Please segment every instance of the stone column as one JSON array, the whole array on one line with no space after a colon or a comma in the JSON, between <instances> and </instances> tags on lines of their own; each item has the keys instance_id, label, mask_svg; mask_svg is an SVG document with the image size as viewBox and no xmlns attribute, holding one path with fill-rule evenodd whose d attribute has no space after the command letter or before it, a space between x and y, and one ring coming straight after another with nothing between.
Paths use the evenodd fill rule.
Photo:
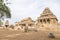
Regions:
<instances>
[{"instance_id":1,"label":"stone column","mask_svg":"<svg viewBox=\"0 0 60 40\"><path fill-rule=\"evenodd\" d=\"M48 27L48 23L47 19L45 19L46 21L46 25L44 26Z\"/></svg>"},{"instance_id":2,"label":"stone column","mask_svg":"<svg viewBox=\"0 0 60 40\"><path fill-rule=\"evenodd\" d=\"M44 24L43 19L42 20L42 24Z\"/></svg>"},{"instance_id":3,"label":"stone column","mask_svg":"<svg viewBox=\"0 0 60 40\"><path fill-rule=\"evenodd\" d=\"M27 32L28 32L28 24L26 24L24 31Z\"/></svg>"},{"instance_id":4,"label":"stone column","mask_svg":"<svg viewBox=\"0 0 60 40\"><path fill-rule=\"evenodd\" d=\"M45 19L46 21L46 25L47 23L47 19Z\"/></svg>"}]
</instances>

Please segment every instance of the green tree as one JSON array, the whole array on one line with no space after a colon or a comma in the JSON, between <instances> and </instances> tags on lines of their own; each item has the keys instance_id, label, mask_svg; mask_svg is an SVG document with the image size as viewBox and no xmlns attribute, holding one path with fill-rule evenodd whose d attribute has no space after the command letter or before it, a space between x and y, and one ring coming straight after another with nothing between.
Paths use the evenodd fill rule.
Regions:
<instances>
[{"instance_id":1,"label":"green tree","mask_svg":"<svg viewBox=\"0 0 60 40\"><path fill-rule=\"evenodd\" d=\"M0 19L2 19L4 15L5 16L7 17L5 18L11 18L11 14L9 9L5 4L4 2L3 4L3 0L0 0Z\"/></svg>"},{"instance_id":2,"label":"green tree","mask_svg":"<svg viewBox=\"0 0 60 40\"><path fill-rule=\"evenodd\" d=\"M3 23L0 19L0 26L4 25L3 24Z\"/></svg>"}]
</instances>

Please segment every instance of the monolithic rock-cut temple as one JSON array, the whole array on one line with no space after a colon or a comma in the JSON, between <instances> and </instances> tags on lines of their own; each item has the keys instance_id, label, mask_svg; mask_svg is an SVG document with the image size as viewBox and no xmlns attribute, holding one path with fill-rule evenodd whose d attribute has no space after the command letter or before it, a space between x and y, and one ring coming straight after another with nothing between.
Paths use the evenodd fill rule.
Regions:
<instances>
[{"instance_id":1,"label":"monolithic rock-cut temple","mask_svg":"<svg viewBox=\"0 0 60 40\"><path fill-rule=\"evenodd\" d=\"M15 30L19 30L20 29L19 22L15 22L14 28Z\"/></svg>"},{"instance_id":2,"label":"monolithic rock-cut temple","mask_svg":"<svg viewBox=\"0 0 60 40\"><path fill-rule=\"evenodd\" d=\"M22 26L26 26L33 27L34 26L34 22L29 16L28 18L21 20L20 25Z\"/></svg>"},{"instance_id":3,"label":"monolithic rock-cut temple","mask_svg":"<svg viewBox=\"0 0 60 40\"><path fill-rule=\"evenodd\" d=\"M42 13L37 19L37 21L33 21L30 17L24 19L18 22L15 22L14 27L15 30L23 30L23 32L26 28L31 29L36 28L38 30L42 30L40 29L45 30L52 30L56 31L58 27L59 24L60 26L60 23L58 23L58 19L57 18L53 13L52 11L51 13L51 11L47 6ZM9 26L9 22L7 20L5 24L6 27Z\"/></svg>"},{"instance_id":4,"label":"monolithic rock-cut temple","mask_svg":"<svg viewBox=\"0 0 60 40\"><path fill-rule=\"evenodd\" d=\"M38 17L37 22L37 26L40 27L50 27L51 28L57 26L58 22L58 20L56 16L52 13L48 7L46 7L41 15Z\"/></svg>"},{"instance_id":5,"label":"monolithic rock-cut temple","mask_svg":"<svg viewBox=\"0 0 60 40\"><path fill-rule=\"evenodd\" d=\"M58 21L57 17L50 11L50 9L47 7L44 10L41 15L37 18L37 21L34 21L29 17L22 20L20 22L17 22L15 23L15 28L17 30L18 29L24 30L25 28L35 28L35 27L40 30L41 29L45 30L48 29L48 30L56 30L57 29ZM36 23L37 22L37 23ZM36 24L35 23L36 23Z\"/></svg>"},{"instance_id":6,"label":"monolithic rock-cut temple","mask_svg":"<svg viewBox=\"0 0 60 40\"><path fill-rule=\"evenodd\" d=\"M7 19L5 23L5 28L9 27L9 21Z\"/></svg>"},{"instance_id":7,"label":"monolithic rock-cut temple","mask_svg":"<svg viewBox=\"0 0 60 40\"><path fill-rule=\"evenodd\" d=\"M25 30L23 29L27 27L30 28L36 27L33 25L35 25L33 20L29 17L27 18L26 18L22 20L21 21L16 23L16 28L18 29Z\"/></svg>"}]
</instances>

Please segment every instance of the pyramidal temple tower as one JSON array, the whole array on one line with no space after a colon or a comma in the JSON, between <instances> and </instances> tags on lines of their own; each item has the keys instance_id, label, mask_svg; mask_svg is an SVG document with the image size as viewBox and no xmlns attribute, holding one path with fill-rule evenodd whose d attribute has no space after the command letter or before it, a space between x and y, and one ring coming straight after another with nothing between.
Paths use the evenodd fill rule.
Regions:
<instances>
[{"instance_id":1,"label":"pyramidal temple tower","mask_svg":"<svg viewBox=\"0 0 60 40\"><path fill-rule=\"evenodd\" d=\"M37 26L40 27L49 27L56 26L58 24L58 20L56 16L52 13L48 7L47 6L39 17L38 16L37 22Z\"/></svg>"}]
</instances>

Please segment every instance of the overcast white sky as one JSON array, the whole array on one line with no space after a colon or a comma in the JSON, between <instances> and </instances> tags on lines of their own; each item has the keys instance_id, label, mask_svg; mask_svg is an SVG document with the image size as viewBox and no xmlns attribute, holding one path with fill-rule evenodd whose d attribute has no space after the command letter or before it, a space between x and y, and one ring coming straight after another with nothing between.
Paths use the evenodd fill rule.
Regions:
<instances>
[{"instance_id":1,"label":"overcast white sky","mask_svg":"<svg viewBox=\"0 0 60 40\"><path fill-rule=\"evenodd\" d=\"M23 18L30 17L34 20L36 20L39 15L40 17L40 15L46 7L49 7L52 12L56 15L60 22L60 0L9 0L8 2L12 3L13 4L8 4L9 9L10 8L12 16L11 20L10 18L10 23L14 23L14 22L22 20Z\"/></svg>"}]
</instances>

